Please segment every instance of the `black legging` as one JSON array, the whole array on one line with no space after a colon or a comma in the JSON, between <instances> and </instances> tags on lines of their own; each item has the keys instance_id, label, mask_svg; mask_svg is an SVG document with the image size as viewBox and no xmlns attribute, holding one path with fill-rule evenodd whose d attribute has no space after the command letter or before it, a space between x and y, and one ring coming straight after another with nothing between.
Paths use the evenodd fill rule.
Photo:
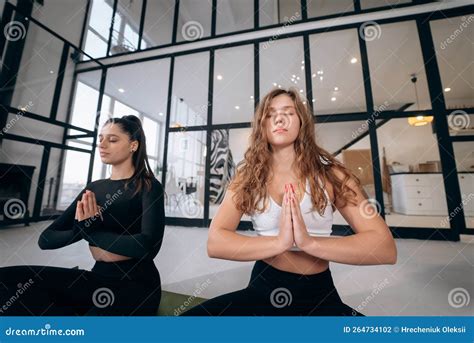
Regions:
<instances>
[{"instance_id":1,"label":"black legging","mask_svg":"<svg viewBox=\"0 0 474 343\"><path fill-rule=\"evenodd\" d=\"M302 275L279 270L262 261L257 261L253 268L249 284L247 288L210 299L182 314L188 316L239 316L244 315L281 316L363 316L363 315L342 302L336 289L329 268L323 272L311 275Z\"/></svg>"},{"instance_id":2,"label":"black legging","mask_svg":"<svg viewBox=\"0 0 474 343\"><path fill-rule=\"evenodd\" d=\"M76 269L40 266L17 266L0 268L0 316L23 315L156 315L160 301L161 296L160 275L152 260L141 260L132 259L118 262L96 262L91 271Z\"/></svg>"}]
</instances>

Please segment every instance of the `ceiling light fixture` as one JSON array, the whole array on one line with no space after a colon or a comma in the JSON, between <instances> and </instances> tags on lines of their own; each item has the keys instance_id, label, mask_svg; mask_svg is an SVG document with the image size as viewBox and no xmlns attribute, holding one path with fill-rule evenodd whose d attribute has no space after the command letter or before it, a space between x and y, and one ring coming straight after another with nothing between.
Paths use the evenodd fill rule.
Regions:
<instances>
[{"instance_id":1,"label":"ceiling light fixture","mask_svg":"<svg viewBox=\"0 0 474 343\"><path fill-rule=\"evenodd\" d=\"M427 125L427 124L432 122L434 118L433 116L427 116L419 115L415 117L409 117L408 120L409 125L414 126L422 126ZM419 102L416 84L417 80L416 74L412 74L411 77L411 82L413 83L415 92L416 105L418 112L419 110Z\"/></svg>"}]
</instances>

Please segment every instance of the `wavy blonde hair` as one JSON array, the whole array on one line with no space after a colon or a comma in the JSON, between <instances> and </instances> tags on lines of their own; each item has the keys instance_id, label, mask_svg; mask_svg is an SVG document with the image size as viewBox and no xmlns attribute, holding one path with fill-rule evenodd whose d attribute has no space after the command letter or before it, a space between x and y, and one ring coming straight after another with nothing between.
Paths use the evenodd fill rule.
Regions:
<instances>
[{"instance_id":1,"label":"wavy blonde hair","mask_svg":"<svg viewBox=\"0 0 474 343\"><path fill-rule=\"evenodd\" d=\"M347 183L352 179L360 186L360 181L340 162L331 154L317 144L315 138L315 132L312 112L309 106L306 106L296 90L292 88L286 90L277 88L265 95L256 109L248 148L244 154L244 158L237 166L236 174L228 187L235 193L233 198L238 210L246 214L252 215L257 211L264 212L264 205L258 206L262 198L265 205L268 195L266 186L270 180L272 148L268 141L264 124L264 120L269 110L270 104L275 97L284 94L290 97L293 101L301 123L299 133L294 143L294 147L296 155L295 163L298 180L304 180L309 177L312 205L312 211L316 210L322 215L327 204L323 188L328 181L333 187L335 199L339 201L342 207L349 203L355 204L356 193ZM322 181L322 185L318 181L318 177Z\"/></svg>"}]
</instances>

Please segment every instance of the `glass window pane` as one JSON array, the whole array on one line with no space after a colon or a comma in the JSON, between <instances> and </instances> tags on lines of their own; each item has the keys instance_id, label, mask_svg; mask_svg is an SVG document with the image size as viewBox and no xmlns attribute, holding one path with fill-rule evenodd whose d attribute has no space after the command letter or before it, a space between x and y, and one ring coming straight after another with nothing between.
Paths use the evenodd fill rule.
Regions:
<instances>
[{"instance_id":1,"label":"glass window pane","mask_svg":"<svg viewBox=\"0 0 474 343\"><path fill-rule=\"evenodd\" d=\"M132 114L142 118L143 115L142 124L146 133L147 149L148 155L155 156L159 161L163 161L164 137L164 131L166 119L166 113L168 97L168 90L170 66L170 59L166 58L139 63L136 63L117 67L113 67L108 70L105 92L111 99L111 104L109 109L103 106L101 113L101 127L103 122L102 118L107 119L107 112L112 113L114 117L119 117Z\"/></svg>"},{"instance_id":2,"label":"glass window pane","mask_svg":"<svg viewBox=\"0 0 474 343\"><path fill-rule=\"evenodd\" d=\"M156 157L157 152L158 148L157 144L157 140L159 132L158 129L159 127L157 122L147 117L144 117L142 122L144 131L145 132L147 149L147 154Z\"/></svg>"},{"instance_id":3,"label":"glass window pane","mask_svg":"<svg viewBox=\"0 0 474 343\"><path fill-rule=\"evenodd\" d=\"M70 106L70 101L72 97L74 89L75 79L76 81L76 75L73 74L76 69L76 63L71 57L67 61L65 68L65 71L63 75L63 80L58 105L56 116L56 119L65 123L69 114ZM79 57L83 53L79 53L77 49L70 49L68 54L75 54ZM97 63L93 62L92 65Z\"/></svg>"},{"instance_id":4,"label":"glass window pane","mask_svg":"<svg viewBox=\"0 0 474 343\"><path fill-rule=\"evenodd\" d=\"M323 148L340 159L342 150L358 148L356 149L370 148L370 144L368 140L361 143L362 139L368 138L368 125L366 121L328 122L319 122L317 121L315 125L315 130L316 142Z\"/></svg>"},{"instance_id":5,"label":"glass window pane","mask_svg":"<svg viewBox=\"0 0 474 343\"><path fill-rule=\"evenodd\" d=\"M141 113L145 114L149 117L164 123L167 103L170 63L170 59L159 59L157 60L132 64L111 68L108 70L105 91L106 94L116 101L113 105L112 113L116 116L120 116L132 114L137 115Z\"/></svg>"},{"instance_id":6,"label":"glass window pane","mask_svg":"<svg viewBox=\"0 0 474 343\"><path fill-rule=\"evenodd\" d=\"M60 163L61 149L51 148L45 181L44 188L42 204L41 209L41 215L44 216L58 214L57 205L57 198L55 197L56 191L59 186L58 177L61 167Z\"/></svg>"},{"instance_id":7,"label":"glass window pane","mask_svg":"<svg viewBox=\"0 0 474 343\"><path fill-rule=\"evenodd\" d=\"M365 92L363 79L357 30L354 29L310 35L310 47L312 78L313 96L313 107L316 114L328 114L358 112L366 112L366 107ZM326 53L331 50L330 54Z\"/></svg>"},{"instance_id":8,"label":"glass window pane","mask_svg":"<svg viewBox=\"0 0 474 343\"><path fill-rule=\"evenodd\" d=\"M206 131L191 131L193 132L182 131L169 133L169 149L167 163L167 171L165 189L167 195L167 199L165 208L167 217L196 218L203 218L204 189L206 147Z\"/></svg>"},{"instance_id":9,"label":"glass window pane","mask_svg":"<svg viewBox=\"0 0 474 343\"><path fill-rule=\"evenodd\" d=\"M110 177L111 173L111 166L106 164L102 163L99 152L98 145L99 140L98 136L102 127L106 120L110 118L114 117L112 105L114 103L110 97L105 94L103 96L101 109L100 111L99 124L97 134L97 142L95 148L94 163L93 167L92 180L104 179Z\"/></svg>"},{"instance_id":10,"label":"glass window pane","mask_svg":"<svg viewBox=\"0 0 474 343\"><path fill-rule=\"evenodd\" d=\"M391 209L386 218L388 225L403 227L425 227L449 229L449 223L445 219L448 213L446 197L438 147L437 138L431 123L427 120L425 125L417 126L412 124L418 121L416 117L391 119L386 121L378 121L377 134L384 192L384 198L388 199L386 206Z\"/></svg>"},{"instance_id":11,"label":"glass window pane","mask_svg":"<svg viewBox=\"0 0 474 343\"><path fill-rule=\"evenodd\" d=\"M208 96L209 62L209 52L194 54L177 57L175 60L173 77L172 100L170 123L171 127L203 125L207 124Z\"/></svg>"},{"instance_id":12,"label":"glass window pane","mask_svg":"<svg viewBox=\"0 0 474 343\"><path fill-rule=\"evenodd\" d=\"M60 188L59 202L57 206L58 209L63 210L67 208L72 203L75 198L86 185L90 161L90 154L69 150L65 150L65 159Z\"/></svg>"},{"instance_id":13,"label":"glass window pane","mask_svg":"<svg viewBox=\"0 0 474 343\"><path fill-rule=\"evenodd\" d=\"M86 153L57 149L53 147L50 151L50 155L45 182L42 205L41 211L41 215L53 215L61 212L70 205L75 198L82 189L81 186L86 184L90 155ZM60 157L64 153L66 160L62 167ZM91 148L83 145L79 147L86 150ZM56 196L60 190L60 197ZM79 158L76 162L75 158ZM62 177L62 180L57 178Z\"/></svg>"},{"instance_id":14,"label":"glass window pane","mask_svg":"<svg viewBox=\"0 0 474 343\"><path fill-rule=\"evenodd\" d=\"M89 26L99 33L104 37L108 37L111 22L113 11L111 4L113 3L112 1L98 0L92 0L92 4L89 16Z\"/></svg>"},{"instance_id":15,"label":"glass window pane","mask_svg":"<svg viewBox=\"0 0 474 343\"><path fill-rule=\"evenodd\" d=\"M11 102L11 106L21 109L26 107L29 112L48 117L50 116L51 107L64 43L32 22L29 26L18 72Z\"/></svg>"},{"instance_id":16,"label":"glass window pane","mask_svg":"<svg viewBox=\"0 0 474 343\"><path fill-rule=\"evenodd\" d=\"M366 9L379 7L394 6L400 4L410 3L413 1L409 0L382 0L384 1L376 0L362 0L360 1L361 5L361 9Z\"/></svg>"},{"instance_id":17,"label":"glass window pane","mask_svg":"<svg viewBox=\"0 0 474 343\"><path fill-rule=\"evenodd\" d=\"M221 34L251 29L254 27L254 0L217 0L216 19L216 33Z\"/></svg>"},{"instance_id":18,"label":"glass window pane","mask_svg":"<svg viewBox=\"0 0 474 343\"><path fill-rule=\"evenodd\" d=\"M102 126L105 121L114 116L112 105L113 103L112 99L108 95L104 93L102 98L102 102L99 117L99 131L100 131L101 124Z\"/></svg>"},{"instance_id":19,"label":"glass window pane","mask_svg":"<svg viewBox=\"0 0 474 343\"><path fill-rule=\"evenodd\" d=\"M142 1L118 0L117 7L113 24L112 42L110 50L110 55L134 51L138 49L138 44L139 32L142 9Z\"/></svg>"},{"instance_id":20,"label":"glass window pane","mask_svg":"<svg viewBox=\"0 0 474 343\"><path fill-rule=\"evenodd\" d=\"M154 159L149 156L149 163L152 170L154 174L158 181L162 182L162 163L157 160Z\"/></svg>"},{"instance_id":21,"label":"glass window pane","mask_svg":"<svg viewBox=\"0 0 474 343\"><path fill-rule=\"evenodd\" d=\"M36 1L32 2L33 8L32 7L31 17L35 19L53 31L58 33L69 42L75 45L79 44L87 8L88 0L52 0L48 1ZM7 0L11 3L13 1ZM6 0L1 0L1 2Z\"/></svg>"},{"instance_id":22,"label":"glass window pane","mask_svg":"<svg viewBox=\"0 0 474 343\"><path fill-rule=\"evenodd\" d=\"M470 136L474 135L474 112L468 112L464 110L454 110L449 112L447 119L450 136Z\"/></svg>"},{"instance_id":23,"label":"glass window pane","mask_svg":"<svg viewBox=\"0 0 474 343\"><path fill-rule=\"evenodd\" d=\"M260 43L260 96L261 98L273 88L277 87L282 88L294 87L299 90L302 96L305 96L305 82L304 59L303 39L299 37Z\"/></svg>"},{"instance_id":24,"label":"glass window pane","mask_svg":"<svg viewBox=\"0 0 474 343\"><path fill-rule=\"evenodd\" d=\"M213 103L213 124L244 122L249 122L253 119L254 103L254 49L252 45L216 50L215 57Z\"/></svg>"},{"instance_id":25,"label":"glass window pane","mask_svg":"<svg viewBox=\"0 0 474 343\"><path fill-rule=\"evenodd\" d=\"M141 49L145 49L151 47L158 46L171 43L172 39L172 35L175 0L154 0L152 1L147 1Z\"/></svg>"},{"instance_id":26,"label":"glass window pane","mask_svg":"<svg viewBox=\"0 0 474 343\"><path fill-rule=\"evenodd\" d=\"M86 37L85 42L85 46L84 51L88 54L94 58L98 58L106 56L107 46L107 41L102 38L94 33L94 32L89 30ZM88 60L89 58L90 57L84 56L83 57L84 60Z\"/></svg>"},{"instance_id":27,"label":"glass window pane","mask_svg":"<svg viewBox=\"0 0 474 343\"><path fill-rule=\"evenodd\" d=\"M301 20L301 5L299 0L259 0L259 25L260 27L282 23L292 23Z\"/></svg>"},{"instance_id":28,"label":"glass window pane","mask_svg":"<svg viewBox=\"0 0 474 343\"><path fill-rule=\"evenodd\" d=\"M368 125L366 121L351 121L347 122L338 122L332 123L316 122L315 127L315 134L318 145L332 154L348 168L352 173L358 177L361 182L362 187L371 201L375 201L375 193L370 141L368 133ZM339 225L349 225L339 211L334 212L334 224Z\"/></svg>"},{"instance_id":29,"label":"glass window pane","mask_svg":"<svg viewBox=\"0 0 474 343\"><path fill-rule=\"evenodd\" d=\"M78 74L72 109L72 113L71 124L80 127L90 130L94 130L95 122L95 118L97 114L97 109L99 94L101 71L94 71L92 72L87 72Z\"/></svg>"},{"instance_id":30,"label":"glass window pane","mask_svg":"<svg viewBox=\"0 0 474 343\"><path fill-rule=\"evenodd\" d=\"M474 141L470 141L466 142L454 142L453 147L455 154L456 167L457 169L463 208L465 217L466 227L472 229L474 228Z\"/></svg>"},{"instance_id":31,"label":"glass window pane","mask_svg":"<svg viewBox=\"0 0 474 343\"><path fill-rule=\"evenodd\" d=\"M403 106L408 106L408 110L421 110L430 109L431 105L422 55L417 27L415 21L408 21L378 26L366 26L365 30L372 87L375 107L383 106L387 110L397 110ZM414 74L417 82L411 82Z\"/></svg>"},{"instance_id":32,"label":"glass window pane","mask_svg":"<svg viewBox=\"0 0 474 343\"><path fill-rule=\"evenodd\" d=\"M13 112L9 113L6 119L6 127L0 131L1 136L4 132L10 134L31 139L45 140L54 143L61 144L63 136L64 130L56 125L42 122L41 123L34 119L23 116L22 112Z\"/></svg>"},{"instance_id":33,"label":"glass window pane","mask_svg":"<svg viewBox=\"0 0 474 343\"><path fill-rule=\"evenodd\" d=\"M136 110L122 103L118 100L114 100L113 111L114 117L120 117L128 115L133 115L138 116L139 112Z\"/></svg>"},{"instance_id":34,"label":"glass window pane","mask_svg":"<svg viewBox=\"0 0 474 343\"><path fill-rule=\"evenodd\" d=\"M99 138L98 137L101 128L105 122L105 121L114 116L112 112L112 99L105 94L103 96L101 109L100 111L99 124L97 134L97 142L95 148L94 163L93 165L92 180L104 179L110 177L111 173L111 166L106 164L102 163L98 147ZM89 145L92 146L92 141Z\"/></svg>"},{"instance_id":35,"label":"glass window pane","mask_svg":"<svg viewBox=\"0 0 474 343\"><path fill-rule=\"evenodd\" d=\"M84 51L93 57L98 58L106 56L107 52L107 43L109 38L113 12L112 6L113 2L102 0L93 0L90 9L89 20L84 48ZM89 58L85 57L83 58L87 60Z\"/></svg>"},{"instance_id":36,"label":"glass window pane","mask_svg":"<svg viewBox=\"0 0 474 343\"><path fill-rule=\"evenodd\" d=\"M354 11L354 0L339 0L335 1L327 0L307 0L307 4L308 18L325 16L330 15L337 14L342 15L343 13L352 12Z\"/></svg>"},{"instance_id":37,"label":"glass window pane","mask_svg":"<svg viewBox=\"0 0 474 343\"><path fill-rule=\"evenodd\" d=\"M216 213L218 208L222 201L229 184L235 173L237 164L244 159L244 155L249 145L249 139L251 132L251 128L245 128L241 129L224 129L212 131L211 146L210 169L210 192L209 217L212 218ZM241 220L246 220L250 221L250 217L244 214Z\"/></svg>"},{"instance_id":38,"label":"glass window pane","mask_svg":"<svg viewBox=\"0 0 474 343\"><path fill-rule=\"evenodd\" d=\"M474 52L474 46L472 42L474 35L474 29L472 24L473 19L472 15L468 17L455 17L447 19L437 20L430 22L440 75L443 87L446 106L449 109L474 107L474 63L472 63Z\"/></svg>"},{"instance_id":39,"label":"glass window pane","mask_svg":"<svg viewBox=\"0 0 474 343\"><path fill-rule=\"evenodd\" d=\"M152 160L149 156L149 163L151 168L155 173L156 176L157 161L153 159ZM161 180L161 178L156 177L159 179L157 180Z\"/></svg>"},{"instance_id":40,"label":"glass window pane","mask_svg":"<svg viewBox=\"0 0 474 343\"><path fill-rule=\"evenodd\" d=\"M106 164L102 163L98 147L95 148L94 162L92 178L92 182L93 181L110 177L111 173L111 166Z\"/></svg>"},{"instance_id":41,"label":"glass window pane","mask_svg":"<svg viewBox=\"0 0 474 343\"><path fill-rule=\"evenodd\" d=\"M212 5L212 1L181 0L179 4L179 13L177 29L177 42L186 41L192 41L210 36L211 28Z\"/></svg>"}]
</instances>

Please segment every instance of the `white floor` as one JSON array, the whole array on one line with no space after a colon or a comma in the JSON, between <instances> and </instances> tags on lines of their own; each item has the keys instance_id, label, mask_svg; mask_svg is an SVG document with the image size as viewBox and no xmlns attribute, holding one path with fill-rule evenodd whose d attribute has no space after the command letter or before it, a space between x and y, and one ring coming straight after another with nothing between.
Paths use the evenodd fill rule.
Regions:
<instances>
[{"instance_id":1,"label":"white floor","mask_svg":"<svg viewBox=\"0 0 474 343\"><path fill-rule=\"evenodd\" d=\"M354 266L331 263L330 267L339 293L345 303L354 308L361 306L360 311L366 315L395 316L399 315L460 316L474 315L473 300L469 298L474 295L474 236L462 236L462 242L428 241L409 239L396 239L398 250L398 261L396 265L371 266ZM166 228L165 239L162 248L155 261L162 277L163 289L186 294L196 294L208 298L245 287L248 281L253 263L218 260L209 258L206 252L207 228L170 227ZM82 241L65 248L52 251L41 251L37 245L37 238L49 222L34 223L29 227L20 226L0 229L0 266L24 264L47 265L90 269L93 264L86 242ZM464 306L458 307L458 300L464 301ZM450 291L452 301L450 306Z\"/></svg>"}]
</instances>

